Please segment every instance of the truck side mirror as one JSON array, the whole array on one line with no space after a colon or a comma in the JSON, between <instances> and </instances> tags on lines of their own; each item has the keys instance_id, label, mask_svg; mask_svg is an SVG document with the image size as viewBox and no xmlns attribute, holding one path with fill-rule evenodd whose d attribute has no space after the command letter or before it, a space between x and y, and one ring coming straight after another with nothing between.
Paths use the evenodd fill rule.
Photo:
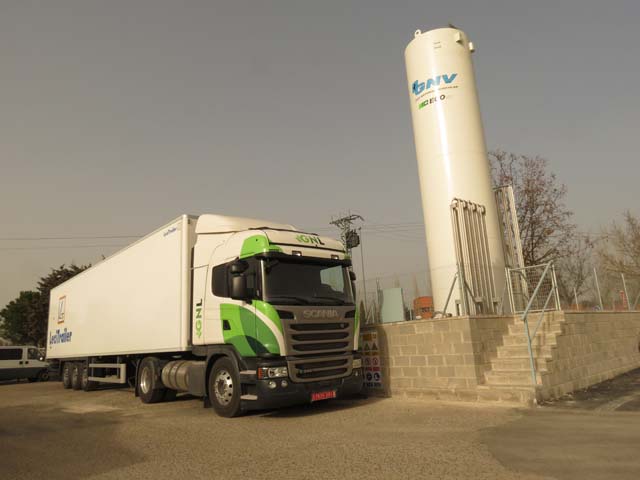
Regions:
<instances>
[{"instance_id":1,"label":"truck side mirror","mask_svg":"<svg viewBox=\"0 0 640 480\"><path fill-rule=\"evenodd\" d=\"M239 260L234 261L230 266L230 273L234 275L242 274L243 273L248 269L249 265L246 261L238 259Z\"/></svg>"},{"instance_id":2,"label":"truck side mirror","mask_svg":"<svg viewBox=\"0 0 640 480\"><path fill-rule=\"evenodd\" d=\"M356 275L353 271L349 270L349 276L351 281L354 282L356 281Z\"/></svg>"},{"instance_id":3,"label":"truck side mirror","mask_svg":"<svg viewBox=\"0 0 640 480\"><path fill-rule=\"evenodd\" d=\"M232 274L230 280L230 291L229 293L231 298L237 300L247 300L247 280L245 276L241 274Z\"/></svg>"}]
</instances>

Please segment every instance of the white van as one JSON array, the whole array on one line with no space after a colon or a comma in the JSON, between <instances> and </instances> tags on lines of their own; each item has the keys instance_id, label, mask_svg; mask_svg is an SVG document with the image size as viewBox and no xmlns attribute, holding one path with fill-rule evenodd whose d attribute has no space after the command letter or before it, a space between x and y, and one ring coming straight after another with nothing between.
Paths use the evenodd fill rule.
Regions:
<instances>
[{"instance_id":1,"label":"white van","mask_svg":"<svg viewBox=\"0 0 640 480\"><path fill-rule=\"evenodd\" d=\"M0 381L10 380L27 378L30 382L41 381L47 381L49 378L49 364L44 361L44 357L37 347L31 346L0 346Z\"/></svg>"}]
</instances>

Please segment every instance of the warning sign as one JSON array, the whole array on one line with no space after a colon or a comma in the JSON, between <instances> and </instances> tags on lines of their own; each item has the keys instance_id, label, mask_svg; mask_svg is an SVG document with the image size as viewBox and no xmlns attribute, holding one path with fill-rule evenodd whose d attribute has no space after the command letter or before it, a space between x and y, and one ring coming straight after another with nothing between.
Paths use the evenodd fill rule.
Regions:
<instances>
[{"instance_id":1,"label":"warning sign","mask_svg":"<svg viewBox=\"0 0 640 480\"><path fill-rule=\"evenodd\" d=\"M380 358L380 354L378 344L377 332L370 332L363 334L363 346L364 372L365 386L369 388L383 388L382 379Z\"/></svg>"}]
</instances>

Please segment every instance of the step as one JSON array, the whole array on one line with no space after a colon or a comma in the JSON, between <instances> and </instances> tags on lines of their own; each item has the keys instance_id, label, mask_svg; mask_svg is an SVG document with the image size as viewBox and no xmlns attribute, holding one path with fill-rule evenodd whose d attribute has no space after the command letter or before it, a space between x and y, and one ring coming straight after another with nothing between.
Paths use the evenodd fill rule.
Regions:
<instances>
[{"instance_id":1,"label":"step","mask_svg":"<svg viewBox=\"0 0 640 480\"><path fill-rule=\"evenodd\" d=\"M556 345L556 334L552 333L542 332L538 332L534 338L532 338L532 343L535 345ZM504 335L503 339L503 343L505 346L526 345L527 343L527 336L523 333L517 334Z\"/></svg>"},{"instance_id":2,"label":"step","mask_svg":"<svg viewBox=\"0 0 640 480\"><path fill-rule=\"evenodd\" d=\"M488 385L499 385L514 386L531 385L532 383L530 371L490 371L485 373L485 377ZM542 385L544 377L546 376L546 372L540 372L536 374L537 384Z\"/></svg>"},{"instance_id":3,"label":"step","mask_svg":"<svg viewBox=\"0 0 640 480\"><path fill-rule=\"evenodd\" d=\"M483 401L489 401L524 404L531 406L537 403L538 399L537 389L531 384L529 379L529 385L513 386L489 385L482 385L477 387L478 400Z\"/></svg>"},{"instance_id":4,"label":"step","mask_svg":"<svg viewBox=\"0 0 640 480\"><path fill-rule=\"evenodd\" d=\"M562 333L562 323L554 322L552 323L544 322L538 327L537 333ZM524 322L520 321L520 322L513 324L509 325L509 334L516 335L524 335L525 331L525 327ZM532 334L537 323L533 321L529 321L529 328L530 334Z\"/></svg>"},{"instance_id":5,"label":"step","mask_svg":"<svg viewBox=\"0 0 640 480\"><path fill-rule=\"evenodd\" d=\"M491 360L492 371L530 371L530 360L528 357L524 358L499 358ZM537 371L548 371L548 359L544 358L535 358L535 366Z\"/></svg>"},{"instance_id":6,"label":"step","mask_svg":"<svg viewBox=\"0 0 640 480\"><path fill-rule=\"evenodd\" d=\"M527 344L522 345L508 345L510 346L502 345L497 348L497 358L529 358L529 354ZM551 358L556 348L555 346L548 345L544 346L540 346L533 344L533 348L534 358L539 358L543 357L547 358Z\"/></svg>"}]
</instances>

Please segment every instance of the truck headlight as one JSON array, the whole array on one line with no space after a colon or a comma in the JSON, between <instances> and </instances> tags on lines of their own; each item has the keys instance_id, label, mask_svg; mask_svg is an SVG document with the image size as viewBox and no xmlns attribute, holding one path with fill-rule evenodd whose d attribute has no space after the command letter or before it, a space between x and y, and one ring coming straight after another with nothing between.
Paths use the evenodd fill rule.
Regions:
<instances>
[{"instance_id":1,"label":"truck headlight","mask_svg":"<svg viewBox=\"0 0 640 480\"><path fill-rule=\"evenodd\" d=\"M258 379L275 378L288 377L288 368L285 366L281 366L279 367L260 367L257 371L257 375Z\"/></svg>"},{"instance_id":2,"label":"truck headlight","mask_svg":"<svg viewBox=\"0 0 640 480\"><path fill-rule=\"evenodd\" d=\"M362 359L360 358L354 358L352 364L352 368L354 369L361 368L362 366Z\"/></svg>"}]
</instances>

